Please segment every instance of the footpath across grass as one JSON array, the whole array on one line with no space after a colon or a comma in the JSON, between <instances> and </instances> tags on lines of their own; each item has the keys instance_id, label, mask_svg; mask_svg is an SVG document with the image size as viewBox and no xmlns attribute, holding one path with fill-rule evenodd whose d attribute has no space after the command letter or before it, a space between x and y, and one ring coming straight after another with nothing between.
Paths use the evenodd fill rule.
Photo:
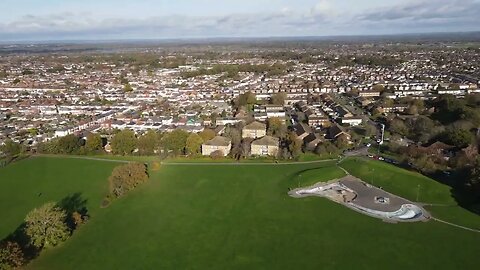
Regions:
<instances>
[{"instance_id":1,"label":"footpath across grass","mask_svg":"<svg viewBox=\"0 0 480 270\"><path fill-rule=\"evenodd\" d=\"M272 166L166 165L151 173L150 181L125 197L117 200L107 208L99 208L101 199L106 192L107 178L116 163L102 161L45 157L25 160L0 170L0 194L8 197L8 204L2 199L0 220L7 220L12 215L16 220L5 226L1 223L3 233L15 228L29 210L47 200L58 200L74 192L81 192L87 200L92 218L66 242L55 248L46 251L25 268L30 269L225 269L447 269L476 269L479 263L480 235L437 222L390 224L356 212L324 198L313 197L298 199L287 196L288 189L297 185L305 185L319 181L326 181L343 176L343 172L332 162ZM369 177L368 168L373 167L384 179L381 185L387 190L411 199L416 196L415 189L419 183L432 190L425 193L423 199L433 202L451 202L447 188L427 178L418 178L410 173L380 162L355 161L348 159L341 165L349 168L354 175ZM37 200L27 194L37 194L39 189L52 197Z\"/></svg>"}]
</instances>

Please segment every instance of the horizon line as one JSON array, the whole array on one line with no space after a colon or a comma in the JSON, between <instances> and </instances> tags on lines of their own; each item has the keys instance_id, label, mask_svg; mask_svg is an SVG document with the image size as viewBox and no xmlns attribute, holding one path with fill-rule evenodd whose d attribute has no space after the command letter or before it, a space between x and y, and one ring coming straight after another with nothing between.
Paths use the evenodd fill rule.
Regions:
<instances>
[{"instance_id":1,"label":"horizon line","mask_svg":"<svg viewBox=\"0 0 480 270\"><path fill-rule=\"evenodd\" d=\"M276 36L229 36L207 37L180 37L150 38L129 38L107 39L83 38L85 39L33 39L29 40L25 39L0 40L0 45L31 44L72 43L70 44L81 43L116 43L143 42L141 41L150 42L182 41L186 42L191 41L240 40L280 40L323 39L346 38L368 38L391 37L399 37L404 36L409 37L413 37L437 35L446 35L450 34L455 36L469 34L480 34L480 30L474 30L472 31L458 31L454 32L450 31L428 32L409 32L385 34L353 34L331 35L309 35L287 36Z\"/></svg>"}]
</instances>

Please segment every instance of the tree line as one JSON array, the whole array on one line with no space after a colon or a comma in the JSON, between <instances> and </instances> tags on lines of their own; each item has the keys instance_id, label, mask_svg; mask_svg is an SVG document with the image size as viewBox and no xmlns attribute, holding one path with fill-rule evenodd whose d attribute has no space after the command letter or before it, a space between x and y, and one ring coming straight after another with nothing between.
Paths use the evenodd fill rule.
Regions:
<instances>
[{"instance_id":1,"label":"tree line","mask_svg":"<svg viewBox=\"0 0 480 270\"><path fill-rule=\"evenodd\" d=\"M383 118L386 123L392 139L386 148L386 150L399 155L402 160L427 175L442 175L446 170L456 175L455 180L454 187L473 196L473 200L480 202L480 159L478 158L480 118L480 94L468 94L463 100L451 95L443 95L431 101L426 102L426 106L434 110L419 110L418 114L411 117L392 116ZM399 138L407 138L418 143L405 146L397 143ZM427 147L437 142L446 144L437 146L440 148Z\"/></svg>"}]
</instances>

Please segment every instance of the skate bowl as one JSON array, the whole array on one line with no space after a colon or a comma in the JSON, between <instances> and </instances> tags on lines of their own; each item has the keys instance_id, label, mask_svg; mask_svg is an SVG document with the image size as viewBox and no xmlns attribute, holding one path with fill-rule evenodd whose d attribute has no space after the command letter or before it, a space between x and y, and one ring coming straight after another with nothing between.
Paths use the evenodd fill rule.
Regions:
<instances>
[{"instance_id":1,"label":"skate bowl","mask_svg":"<svg viewBox=\"0 0 480 270\"><path fill-rule=\"evenodd\" d=\"M430 215L423 207L408 200L387 192L377 187L368 184L355 177L349 175L342 178L326 182L319 182L312 186L302 188L298 188L290 191L289 195L295 198L299 198L311 196L317 196L326 198L350 208L360 213L373 217L381 219L388 222L404 222L427 221L430 219Z\"/></svg>"}]
</instances>

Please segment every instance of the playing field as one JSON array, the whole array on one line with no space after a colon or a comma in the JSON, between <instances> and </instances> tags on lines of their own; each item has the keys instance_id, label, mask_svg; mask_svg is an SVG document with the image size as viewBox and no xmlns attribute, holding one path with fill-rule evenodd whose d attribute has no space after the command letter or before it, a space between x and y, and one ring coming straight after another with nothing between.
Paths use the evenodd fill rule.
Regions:
<instances>
[{"instance_id":1,"label":"playing field","mask_svg":"<svg viewBox=\"0 0 480 270\"><path fill-rule=\"evenodd\" d=\"M480 234L463 230L437 222L389 224L361 214L323 198L294 199L287 195L288 189L344 176L344 172L330 163L319 163L296 165L269 164L260 166L236 165L164 165L157 171L152 173L149 183L104 209L98 207L107 187L106 179L115 164L111 162L60 158L33 158L0 169L0 238L15 229L29 210L49 200L58 200L70 194L80 192L87 201L92 219L61 246L46 251L29 265L29 269L475 269L480 262ZM368 182L372 176L375 184L414 201L420 184L420 201L446 204L450 207L434 207L442 218L480 228L480 217L456 207L448 188L429 179L379 162L347 160L341 166Z\"/></svg>"}]
</instances>

